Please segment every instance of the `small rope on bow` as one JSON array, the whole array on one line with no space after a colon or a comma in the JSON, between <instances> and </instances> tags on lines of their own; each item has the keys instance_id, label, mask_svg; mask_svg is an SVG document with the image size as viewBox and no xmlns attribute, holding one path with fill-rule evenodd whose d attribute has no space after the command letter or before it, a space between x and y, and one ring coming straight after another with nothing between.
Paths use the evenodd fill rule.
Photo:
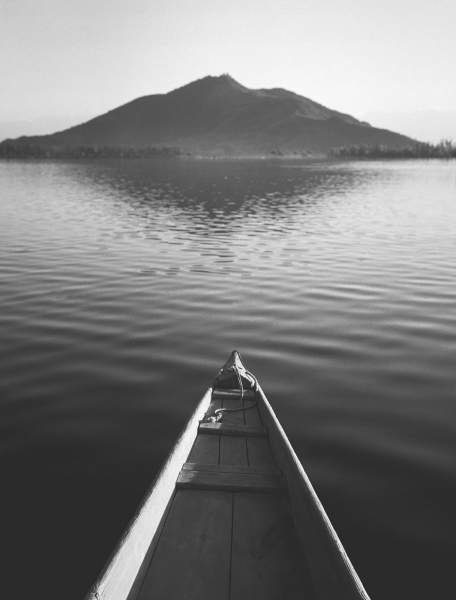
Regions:
<instances>
[{"instance_id":1,"label":"small rope on bow","mask_svg":"<svg viewBox=\"0 0 456 600\"><path fill-rule=\"evenodd\" d=\"M238 365L234 364L227 369L229 370L234 370L236 374L238 380L240 391L240 399L236 406L232 408L222 408L215 410L214 415L216 416L209 417L205 420L208 422L221 422L222 418L229 412L240 411L244 411L254 407L257 403L258 397L258 382L253 374L246 370L245 369L245 373L253 379L254 383L254 389L255 395L253 404L247 406L243 406L244 394L244 388L241 375L237 366Z\"/></svg>"}]
</instances>

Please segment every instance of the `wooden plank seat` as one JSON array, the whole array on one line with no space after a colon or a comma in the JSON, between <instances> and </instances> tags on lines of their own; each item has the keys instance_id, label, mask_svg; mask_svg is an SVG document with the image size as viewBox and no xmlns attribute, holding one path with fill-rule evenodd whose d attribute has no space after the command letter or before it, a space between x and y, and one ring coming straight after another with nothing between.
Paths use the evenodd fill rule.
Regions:
<instances>
[{"instance_id":1,"label":"wooden plank seat","mask_svg":"<svg viewBox=\"0 0 456 600\"><path fill-rule=\"evenodd\" d=\"M188 464L183 467L178 477L176 484L177 489L209 490L218 491L241 492L286 493L287 489L287 485L285 480L282 475L275 472L266 472L261 469L246 467L233 467L229 469L222 465L202 465L202 469L195 468L190 470Z\"/></svg>"},{"instance_id":2,"label":"wooden plank seat","mask_svg":"<svg viewBox=\"0 0 456 600\"><path fill-rule=\"evenodd\" d=\"M239 399L241 394L239 389L214 389L212 392L212 399ZM255 400L256 396L254 390L245 390L243 393L243 400Z\"/></svg>"},{"instance_id":3,"label":"wooden plank seat","mask_svg":"<svg viewBox=\"0 0 456 600\"><path fill-rule=\"evenodd\" d=\"M260 467L233 465L198 463L193 462L191 463L185 463L182 467L183 470L199 471L234 473L240 473L272 475L272 474L281 475L282 473L280 469L274 466Z\"/></svg>"},{"instance_id":4,"label":"wooden plank seat","mask_svg":"<svg viewBox=\"0 0 456 600\"><path fill-rule=\"evenodd\" d=\"M215 422L200 423L198 430L198 433L203 433L217 435L241 436L258 437L267 437L267 429L263 427L257 427L240 424Z\"/></svg>"}]
</instances>

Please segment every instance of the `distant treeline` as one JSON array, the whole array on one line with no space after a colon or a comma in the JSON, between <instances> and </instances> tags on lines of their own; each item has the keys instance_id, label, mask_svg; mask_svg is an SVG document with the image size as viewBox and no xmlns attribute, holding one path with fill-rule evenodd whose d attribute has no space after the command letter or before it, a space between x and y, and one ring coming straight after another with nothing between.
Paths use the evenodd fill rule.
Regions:
<instances>
[{"instance_id":1,"label":"distant treeline","mask_svg":"<svg viewBox=\"0 0 456 600\"><path fill-rule=\"evenodd\" d=\"M95 146L53 147L36 144L23 144L11 142L4 142L0 144L0 158L96 158L142 158L165 157L175 157L187 154L180 147L149 147L143 148Z\"/></svg>"},{"instance_id":2,"label":"distant treeline","mask_svg":"<svg viewBox=\"0 0 456 600\"><path fill-rule=\"evenodd\" d=\"M357 145L340 147L331 150L331 155L341 157L374 158L442 158L448 159L451 158L456 158L456 144L449 140L444 140L435 145L428 143L417 143L416 145L399 149L389 147L385 145Z\"/></svg>"}]
</instances>

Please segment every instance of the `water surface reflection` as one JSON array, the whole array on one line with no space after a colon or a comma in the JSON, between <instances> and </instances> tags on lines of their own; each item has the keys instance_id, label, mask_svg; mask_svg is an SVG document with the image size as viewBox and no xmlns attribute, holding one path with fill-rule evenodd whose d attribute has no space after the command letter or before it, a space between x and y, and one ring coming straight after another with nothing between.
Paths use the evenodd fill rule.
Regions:
<instances>
[{"instance_id":1,"label":"water surface reflection","mask_svg":"<svg viewBox=\"0 0 456 600\"><path fill-rule=\"evenodd\" d=\"M81 598L96 576L206 384L233 348L238 348L260 380L372 598L452 597L449 563L456 559L452 542L455 471L454 347L456 340L455 288L456 170L452 163L305 163L159 160L155 161L17 162L1 163L0 248L2 360L0 368L0 460L7 484L2 490L7 546L14 540L13 564L5 570L8 599L36 596L43 589L49 598ZM31 564L28 578L16 578L14 564Z\"/></svg>"}]
</instances>

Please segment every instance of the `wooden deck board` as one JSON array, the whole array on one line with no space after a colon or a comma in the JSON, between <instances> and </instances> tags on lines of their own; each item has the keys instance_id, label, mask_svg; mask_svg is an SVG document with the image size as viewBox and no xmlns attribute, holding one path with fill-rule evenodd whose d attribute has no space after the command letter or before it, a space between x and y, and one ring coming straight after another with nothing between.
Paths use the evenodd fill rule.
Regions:
<instances>
[{"instance_id":1,"label":"wooden deck board","mask_svg":"<svg viewBox=\"0 0 456 600\"><path fill-rule=\"evenodd\" d=\"M270 468L271 469L275 467L275 462L267 439L261 438L247 438L247 444L248 458L249 466L254 467Z\"/></svg>"},{"instance_id":2,"label":"wooden deck board","mask_svg":"<svg viewBox=\"0 0 456 600\"><path fill-rule=\"evenodd\" d=\"M174 599L199 600L229 600L229 583L232 517L232 493L178 490L155 553L139 594L138 600Z\"/></svg>"},{"instance_id":3,"label":"wooden deck board","mask_svg":"<svg viewBox=\"0 0 456 600\"><path fill-rule=\"evenodd\" d=\"M219 463L220 441L220 436L204 435L198 435L190 452L188 457L187 462L193 462L215 464Z\"/></svg>"},{"instance_id":4,"label":"wooden deck board","mask_svg":"<svg viewBox=\"0 0 456 600\"><path fill-rule=\"evenodd\" d=\"M251 408L247 408L244 412L245 412L245 423L249 426L262 427L263 425L260 414L258 410L258 406L256 405ZM253 404L253 402L246 401L244 406L251 407Z\"/></svg>"},{"instance_id":5,"label":"wooden deck board","mask_svg":"<svg viewBox=\"0 0 456 600\"><path fill-rule=\"evenodd\" d=\"M284 479L281 475L273 474L262 474L246 472L227 472L223 470L215 471L202 471L183 469L179 475L176 484L177 489L210 490L237 492L286 493L287 489L286 483Z\"/></svg>"},{"instance_id":6,"label":"wooden deck board","mask_svg":"<svg viewBox=\"0 0 456 600\"><path fill-rule=\"evenodd\" d=\"M220 455L219 464L232 465L248 466L247 447L247 438L243 437L220 436ZM201 437L205 437L210 438L214 436L198 436ZM189 458L188 462L192 462L193 458Z\"/></svg>"},{"instance_id":7,"label":"wooden deck board","mask_svg":"<svg viewBox=\"0 0 456 600\"><path fill-rule=\"evenodd\" d=\"M303 553L295 530L286 498L267 494L234 494L232 563L231 572L231 600L250 600L255 597L264 600L282 599L293 600L315 600L315 595L308 573Z\"/></svg>"},{"instance_id":8,"label":"wooden deck board","mask_svg":"<svg viewBox=\"0 0 456 600\"><path fill-rule=\"evenodd\" d=\"M245 424L244 410L236 410L234 411L225 413L223 419L223 423L243 425ZM244 401L239 406L239 399L223 399L221 407L231 409L239 407L244 406Z\"/></svg>"}]
</instances>

